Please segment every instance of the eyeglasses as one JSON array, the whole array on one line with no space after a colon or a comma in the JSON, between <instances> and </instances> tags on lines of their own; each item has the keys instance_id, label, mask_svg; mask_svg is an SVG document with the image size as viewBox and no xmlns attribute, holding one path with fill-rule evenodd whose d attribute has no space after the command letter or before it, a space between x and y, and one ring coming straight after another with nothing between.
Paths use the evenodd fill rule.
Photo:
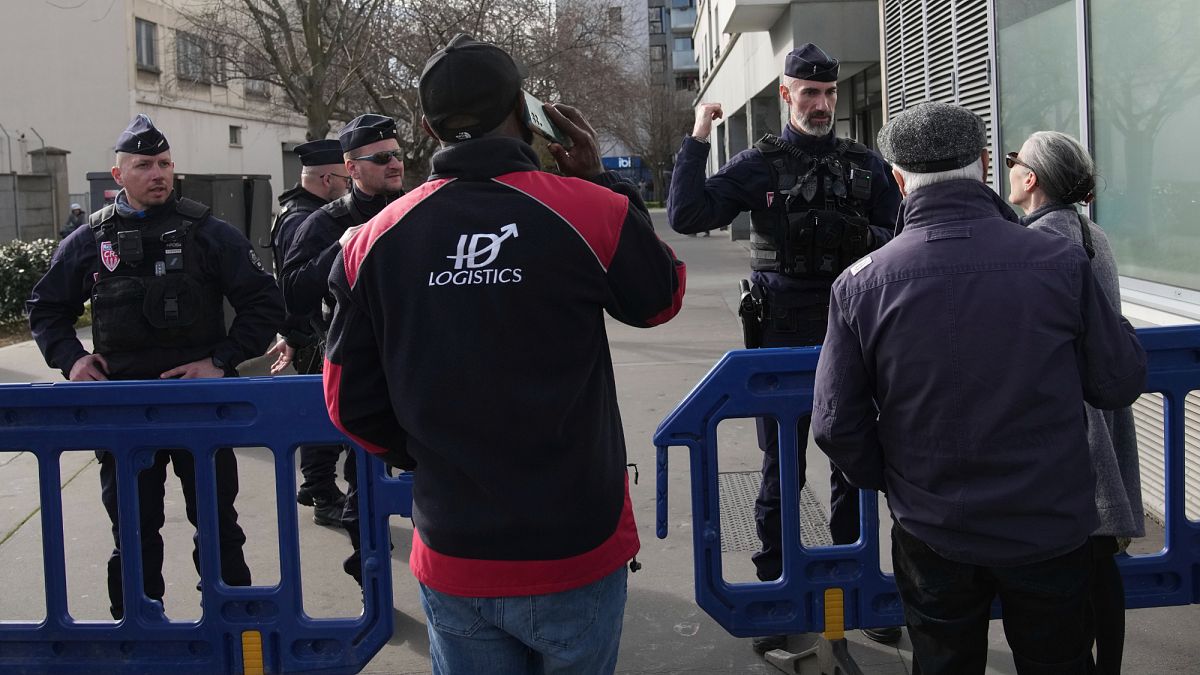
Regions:
<instances>
[{"instance_id":1,"label":"eyeglasses","mask_svg":"<svg viewBox=\"0 0 1200 675\"><path fill-rule=\"evenodd\" d=\"M378 165L388 165L393 158L402 163L403 161L403 154L401 150L380 151L367 155L350 158L356 161L369 161Z\"/></svg>"},{"instance_id":2,"label":"eyeglasses","mask_svg":"<svg viewBox=\"0 0 1200 675\"><path fill-rule=\"evenodd\" d=\"M1032 172L1037 173L1030 165L1019 159L1018 152L1010 152L1005 155L1005 164L1010 169L1017 165L1023 166Z\"/></svg>"},{"instance_id":3,"label":"eyeglasses","mask_svg":"<svg viewBox=\"0 0 1200 675\"><path fill-rule=\"evenodd\" d=\"M330 172L328 173L322 174L322 177L327 176L331 176L345 180L348 184L351 180L351 177L347 175L343 175Z\"/></svg>"}]
</instances>

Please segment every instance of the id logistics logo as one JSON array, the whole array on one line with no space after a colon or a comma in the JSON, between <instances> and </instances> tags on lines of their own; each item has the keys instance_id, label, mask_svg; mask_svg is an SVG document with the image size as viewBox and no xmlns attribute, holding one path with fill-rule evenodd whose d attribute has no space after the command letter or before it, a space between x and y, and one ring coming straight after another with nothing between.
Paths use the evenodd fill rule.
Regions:
<instances>
[{"instance_id":1,"label":"id logistics logo","mask_svg":"<svg viewBox=\"0 0 1200 675\"><path fill-rule=\"evenodd\" d=\"M460 235L455 254L445 257L454 262L453 270L448 270L436 273L431 272L429 276L429 286L465 285L506 283L518 283L522 281L522 270L518 268L489 268L496 260L500 253L502 245L508 240L519 236L516 224L511 223L500 228L499 234L488 233L468 234Z\"/></svg>"}]
</instances>

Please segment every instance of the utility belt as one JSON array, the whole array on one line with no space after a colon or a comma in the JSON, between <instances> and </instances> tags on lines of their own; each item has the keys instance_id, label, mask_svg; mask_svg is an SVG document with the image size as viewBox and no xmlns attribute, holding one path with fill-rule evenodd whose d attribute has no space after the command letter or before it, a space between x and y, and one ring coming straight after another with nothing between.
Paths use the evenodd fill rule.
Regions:
<instances>
[{"instance_id":1,"label":"utility belt","mask_svg":"<svg viewBox=\"0 0 1200 675\"><path fill-rule=\"evenodd\" d=\"M783 337L794 346L805 344L820 344L823 340L828 314L828 290L821 293L822 301L806 303L796 306L785 306L777 302L771 302L765 288L744 279L740 281L740 299L738 313L742 326L744 346L748 349L764 347L764 335L770 333L774 337Z\"/></svg>"}]
</instances>

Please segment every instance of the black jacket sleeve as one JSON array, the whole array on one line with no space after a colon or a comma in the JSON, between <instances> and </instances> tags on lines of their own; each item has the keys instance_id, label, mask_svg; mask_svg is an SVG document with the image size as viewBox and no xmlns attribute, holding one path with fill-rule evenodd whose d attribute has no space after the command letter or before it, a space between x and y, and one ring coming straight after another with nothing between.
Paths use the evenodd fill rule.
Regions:
<instances>
[{"instance_id":1,"label":"black jacket sleeve","mask_svg":"<svg viewBox=\"0 0 1200 675\"><path fill-rule=\"evenodd\" d=\"M395 416L385 371L380 365L378 354L380 350L370 316L350 286L344 268L341 251L336 254L329 280L329 288L335 303L327 343L323 380L326 403L332 423L365 449L391 465L408 470L416 468L416 463L407 453L407 435Z\"/></svg>"},{"instance_id":2,"label":"black jacket sleeve","mask_svg":"<svg viewBox=\"0 0 1200 675\"><path fill-rule=\"evenodd\" d=\"M78 359L89 354L76 335L74 324L83 313L85 301L89 298L92 281L91 277L96 265L96 244L90 227L84 226L78 228L60 243L52 257L50 266L46 273L35 285L26 306L32 335L48 365L59 370L68 378L71 368Z\"/></svg>"},{"instance_id":3,"label":"black jacket sleeve","mask_svg":"<svg viewBox=\"0 0 1200 675\"><path fill-rule=\"evenodd\" d=\"M648 211L635 186L622 180L614 174L607 172L593 180L598 184L606 187L628 198L628 208L624 216L616 249L608 268L607 276L612 298L605 309L611 316L627 324L639 327L655 326L670 320L680 311L686 286L686 265L676 258L672 250L657 237Z\"/></svg>"},{"instance_id":4,"label":"black jacket sleeve","mask_svg":"<svg viewBox=\"0 0 1200 675\"><path fill-rule=\"evenodd\" d=\"M329 293L328 281L336 256L342 251L338 241L340 235L332 218L322 209L311 214L297 230L291 249L285 258L281 274L281 286L287 313L299 316L309 316L321 312L321 302Z\"/></svg>"}]
</instances>

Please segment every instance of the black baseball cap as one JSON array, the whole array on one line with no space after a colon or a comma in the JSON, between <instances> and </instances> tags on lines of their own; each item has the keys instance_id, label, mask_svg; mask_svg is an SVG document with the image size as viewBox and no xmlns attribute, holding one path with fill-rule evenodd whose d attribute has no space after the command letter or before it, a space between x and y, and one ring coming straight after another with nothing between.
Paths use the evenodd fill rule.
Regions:
<instances>
[{"instance_id":1,"label":"black baseball cap","mask_svg":"<svg viewBox=\"0 0 1200 675\"><path fill-rule=\"evenodd\" d=\"M444 142L456 142L476 138L498 127L515 108L521 92L521 81L527 74L525 68L498 46L477 41L467 34L457 34L446 47L431 56L425 65L419 81L419 92L422 111L434 131Z\"/></svg>"}]
</instances>

